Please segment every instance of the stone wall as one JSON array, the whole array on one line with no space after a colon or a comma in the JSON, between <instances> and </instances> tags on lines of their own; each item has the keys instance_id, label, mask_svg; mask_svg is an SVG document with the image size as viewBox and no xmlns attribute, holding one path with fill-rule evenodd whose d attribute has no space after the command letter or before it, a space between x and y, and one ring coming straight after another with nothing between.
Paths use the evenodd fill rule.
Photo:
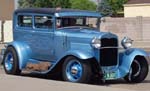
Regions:
<instances>
[{"instance_id":1,"label":"stone wall","mask_svg":"<svg viewBox=\"0 0 150 91\"><path fill-rule=\"evenodd\" d=\"M134 40L133 45L134 47L143 48L149 51L150 51L150 17L137 17L133 18L103 18L101 24L101 31L110 32L114 33L118 35L121 42L121 39L125 36L127 36L133 39Z\"/></svg>"},{"instance_id":2,"label":"stone wall","mask_svg":"<svg viewBox=\"0 0 150 91\"><path fill-rule=\"evenodd\" d=\"M101 23L101 31L105 31L112 32L116 34L119 34L117 35L121 38L124 36L128 36L134 39L135 40L144 41L142 40L147 41L149 41L150 39L150 17L137 17L135 18L104 18L102 22Z\"/></svg>"},{"instance_id":3,"label":"stone wall","mask_svg":"<svg viewBox=\"0 0 150 91\"><path fill-rule=\"evenodd\" d=\"M127 36L133 39L134 41L134 47L149 49L150 52L150 17L137 17L135 18L103 18L102 20L100 29L101 31L110 32L117 34L119 37L120 42L124 36ZM11 42L13 40L12 27L12 21L5 21L3 25L3 33L1 33L2 31L1 26L0 29L0 41L2 40L2 36L4 37L3 42ZM1 20L0 22L0 25L2 24Z\"/></svg>"}]
</instances>

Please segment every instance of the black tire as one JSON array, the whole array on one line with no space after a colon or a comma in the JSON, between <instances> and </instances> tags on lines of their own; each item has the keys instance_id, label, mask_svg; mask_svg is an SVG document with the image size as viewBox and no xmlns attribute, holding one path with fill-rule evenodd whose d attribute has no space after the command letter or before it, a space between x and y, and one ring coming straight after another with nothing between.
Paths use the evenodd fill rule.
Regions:
<instances>
[{"instance_id":1,"label":"black tire","mask_svg":"<svg viewBox=\"0 0 150 91\"><path fill-rule=\"evenodd\" d=\"M79 83L88 83L90 81L92 73L91 70L91 66L88 62L84 61L84 62L74 57L70 57L66 58L66 59L64 63L63 62L62 72L63 76L63 80L70 82ZM75 65L79 64L81 66L79 67L77 68L79 69L81 67L82 71L80 72L77 72L80 70L76 71L74 71L76 73L71 72L73 71L73 67L76 68L73 66L71 66L70 69L71 69L69 74L69 72L66 71L68 71L68 67L70 66L67 66L72 64L70 63L74 63L73 62L77 64ZM79 75L79 73L81 73L81 76L74 78L76 77L72 75L74 74L75 75ZM70 77L67 75L70 74Z\"/></svg>"},{"instance_id":2,"label":"black tire","mask_svg":"<svg viewBox=\"0 0 150 91\"><path fill-rule=\"evenodd\" d=\"M18 75L22 72L21 71L19 68L19 62L17 54L14 48L12 47L8 47L5 52L3 60L3 64L4 68L6 74ZM10 62L11 66L12 65L9 69L7 64L10 64L7 62L10 60L13 62ZM11 58L9 59L9 55L13 56L12 57L12 60Z\"/></svg>"},{"instance_id":3,"label":"black tire","mask_svg":"<svg viewBox=\"0 0 150 91\"><path fill-rule=\"evenodd\" d=\"M148 74L149 70L148 63L145 58L141 57L137 57L139 58L135 58L131 66L130 72L129 72L127 76L124 77L125 80L130 83L139 83L143 81L146 77Z\"/></svg>"}]
</instances>

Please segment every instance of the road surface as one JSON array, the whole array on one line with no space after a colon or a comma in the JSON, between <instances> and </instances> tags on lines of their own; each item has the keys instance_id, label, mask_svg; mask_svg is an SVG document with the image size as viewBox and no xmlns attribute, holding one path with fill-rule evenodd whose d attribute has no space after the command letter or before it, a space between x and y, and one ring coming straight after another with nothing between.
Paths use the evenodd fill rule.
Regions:
<instances>
[{"instance_id":1,"label":"road surface","mask_svg":"<svg viewBox=\"0 0 150 91\"><path fill-rule=\"evenodd\" d=\"M32 91L30 90L35 91L150 91L150 74L149 74L144 82L137 84L129 84L127 83L123 80L112 81L108 81L104 84L97 84L99 83L91 84L87 84L71 83L58 80L54 80L54 78L45 78L44 76L40 76L36 74L23 74L20 76L6 75L4 71L3 67L0 66L0 90L3 91Z\"/></svg>"}]
</instances>

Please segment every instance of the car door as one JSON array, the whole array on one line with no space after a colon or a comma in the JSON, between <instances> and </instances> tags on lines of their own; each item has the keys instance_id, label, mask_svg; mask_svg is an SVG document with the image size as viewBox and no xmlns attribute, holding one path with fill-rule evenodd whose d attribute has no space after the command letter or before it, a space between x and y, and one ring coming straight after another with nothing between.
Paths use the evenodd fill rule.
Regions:
<instances>
[{"instance_id":1,"label":"car door","mask_svg":"<svg viewBox=\"0 0 150 91\"><path fill-rule=\"evenodd\" d=\"M45 61L53 61L55 60L54 51L54 47L53 43L54 39L54 29L53 31L54 27L53 29L54 26L53 21L53 17L49 15L34 15L34 20L33 18L34 24L33 22L34 29L32 33L32 40L31 40L32 42L30 44L32 49L33 55L34 53L33 58L36 59Z\"/></svg>"}]
</instances>

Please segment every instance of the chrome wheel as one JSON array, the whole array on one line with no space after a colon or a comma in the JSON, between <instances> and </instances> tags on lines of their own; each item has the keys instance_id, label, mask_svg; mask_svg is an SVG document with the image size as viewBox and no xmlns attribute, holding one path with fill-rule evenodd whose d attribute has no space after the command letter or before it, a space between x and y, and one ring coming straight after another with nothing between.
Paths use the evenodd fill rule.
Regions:
<instances>
[{"instance_id":1,"label":"chrome wheel","mask_svg":"<svg viewBox=\"0 0 150 91\"><path fill-rule=\"evenodd\" d=\"M79 64L81 63L76 60L71 60L67 65L66 70L66 74L69 80L73 82L74 82L78 81L81 77L82 75L82 71L83 69L81 64Z\"/></svg>"},{"instance_id":2,"label":"chrome wheel","mask_svg":"<svg viewBox=\"0 0 150 91\"><path fill-rule=\"evenodd\" d=\"M18 75L22 72L21 71L19 68L19 62L17 54L14 48L12 47L8 47L5 52L3 60L3 64L5 72L8 74Z\"/></svg>"},{"instance_id":3,"label":"chrome wheel","mask_svg":"<svg viewBox=\"0 0 150 91\"><path fill-rule=\"evenodd\" d=\"M5 58L4 63L4 64L6 68L6 70L11 71L13 69L13 65L14 61L12 53L8 53Z\"/></svg>"},{"instance_id":4,"label":"chrome wheel","mask_svg":"<svg viewBox=\"0 0 150 91\"><path fill-rule=\"evenodd\" d=\"M91 66L87 60L81 60L75 57L69 56L71 57L66 58L63 64L62 69L62 75L64 80L66 81L78 83L88 83L91 79L92 74L91 67Z\"/></svg>"}]
</instances>

